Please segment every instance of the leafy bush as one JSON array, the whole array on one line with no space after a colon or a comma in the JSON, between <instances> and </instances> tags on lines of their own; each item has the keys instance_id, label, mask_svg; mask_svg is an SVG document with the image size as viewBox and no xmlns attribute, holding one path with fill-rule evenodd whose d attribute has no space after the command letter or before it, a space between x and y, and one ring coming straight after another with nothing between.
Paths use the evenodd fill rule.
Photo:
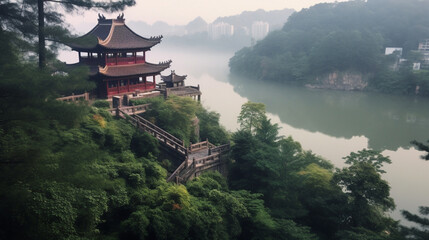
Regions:
<instances>
[{"instance_id":1,"label":"leafy bush","mask_svg":"<svg viewBox=\"0 0 429 240\"><path fill-rule=\"evenodd\" d=\"M93 104L92 106L99 108L110 108L110 103L108 101L102 100L96 100Z\"/></svg>"}]
</instances>

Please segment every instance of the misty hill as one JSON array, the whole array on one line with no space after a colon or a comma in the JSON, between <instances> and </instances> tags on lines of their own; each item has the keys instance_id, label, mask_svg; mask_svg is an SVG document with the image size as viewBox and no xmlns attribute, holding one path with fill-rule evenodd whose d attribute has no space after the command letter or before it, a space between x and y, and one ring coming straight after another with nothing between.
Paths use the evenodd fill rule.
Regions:
<instances>
[{"instance_id":1,"label":"misty hill","mask_svg":"<svg viewBox=\"0 0 429 240\"><path fill-rule=\"evenodd\" d=\"M146 23L142 21L130 21L126 24L134 31L139 34L146 37L153 36L163 35L164 36L181 36L185 34L186 34L186 26L180 25L170 25L167 23L162 21L158 21L151 25Z\"/></svg>"},{"instance_id":2,"label":"misty hill","mask_svg":"<svg viewBox=\"0 0 429 240\"><path fill-rule=\"evenodd\" d=\"M263 21L269 23L271 29L280 29L284 24L287 20L290 15L296 11L292 9L275 10L271 11L267 11L260 9L255 11L245 11L238 15L224 17L220 17L215 20L214 23L224 22L229 24L234 25L235 28L240 27L245 27L250 28L253 22L258 21Z\"/></svg>"},{"instance_id":3,"label":"misty hill","mask_svg":"<svg viewBox=\"0 0 429 240\"><path fill-rule=\"evenodd\" d=\"M269 24L269 30L280 29L294 11L293 9L289 9L266 11L260 9L256 11L245 11L238 15L217 18L212 24L215 25L222 22L233 26L233 34L228 36L221 36L215 39L213 37L209 31L209 24L203 18L198 17L191 21L186 25L170 25L161 21L155 22L153 26L141 21L130 21L128 24L132 29L143 36L151 36L164 35L164 44L171 45L179 45L185 47L187 46L192 48L199 47L215 49L231 50L235 51L245 46L251 45L252 34L251 31L253 23L257 21L265 22Z\"/></svg>"},{"instance_id":4,"label":"misty hill","mask_svg":"<svg viewBox=\"0 0 429 240\"><path fill-rule=\"evenodd\" d=\"M413 58L416 59L414 50L418 48L419 42L429 38L429 19L427 15L429 8L429 2L416 0L369 0L367 1L355 1L319 4L291 15L281 30L273 32L253 47L240 50L230 61L231 72L237 73L244 76L267 80L292 83L301 85L317 83L339 72L367 78L364 89L388 92L414 94L417 90L421 94L429 95L429 71L412 71ZM392 71L392 64L400 59L393 56L384 56L385 47L396 47L403 48L403 57L411 59L400 66L400 70Z\"/></svg>"},{"instance_id":5,"label":"misty hill","mask_svg":"<svg viewBox=\"0 0 429 240\"><path fill-rule=\"evenodd\" d=\"M199 17L197 17L186 25L185 27L187 35L188 34L192 34L200 32L204 32L208 30L207 29L208 24L203 18Z\"/></svg>"}]
</instances>

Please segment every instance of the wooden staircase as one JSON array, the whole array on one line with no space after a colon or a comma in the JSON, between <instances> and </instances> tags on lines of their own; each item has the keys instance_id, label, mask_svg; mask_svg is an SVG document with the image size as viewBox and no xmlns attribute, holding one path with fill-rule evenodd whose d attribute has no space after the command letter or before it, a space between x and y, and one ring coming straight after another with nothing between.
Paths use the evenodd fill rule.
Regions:
<instances>
[{"instance_id":1,"label":"wooden staircase","mask_svg":"<svg viewBox=\"0 0 429 240\"><path fill-rule=\"evenodd\" d=\"M109 110L112 115L125 119L140 130L148 133L155 137L163 146L176 153L184 160L174 172L168 177L167 181L174 181L177 183L183 183L198 176L203 172L209 170L221 170L222 165L224 164L222 156L223 155L230 150L230 143L220 146L216 146L210 143L208 140L193 144L187 148L184 146L184 142L147 120L137 114L145 112L148 108L149 104L135 106L118 108Z\"/></svg>"}]
</instances>

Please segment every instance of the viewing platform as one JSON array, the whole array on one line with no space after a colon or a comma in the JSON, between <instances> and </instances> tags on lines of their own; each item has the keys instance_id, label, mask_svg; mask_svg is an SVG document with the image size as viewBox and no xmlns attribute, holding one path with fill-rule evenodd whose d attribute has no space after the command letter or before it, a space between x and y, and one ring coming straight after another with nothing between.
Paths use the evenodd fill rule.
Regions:
<instances>
[{"instance_id":1,"label":"viewing platform","mask_svg":"<svg viewBox=\"0 0 429 240\"><path fill-rule=\"evenodd\" d=\"M191 97L196 100L201 101L201 97L202 93L200 90L199 84L197 87L193 86L185 86L166 88L158 88L161 93L163 93L165 98L169 98L167 97L173 95L180 96L184 96Z\"/></svg>"}]
</instances>

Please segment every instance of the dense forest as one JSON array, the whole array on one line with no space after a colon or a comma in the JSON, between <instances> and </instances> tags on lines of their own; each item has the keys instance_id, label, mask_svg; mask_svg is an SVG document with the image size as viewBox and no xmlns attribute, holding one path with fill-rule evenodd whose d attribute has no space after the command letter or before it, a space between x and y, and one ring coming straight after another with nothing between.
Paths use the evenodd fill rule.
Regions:
<instances>
[{"instance_id":1,"label":"dense forest","mask_svg":"<svg viewBox=\"0 0 429 240\"><path fill-rule=\"evenodd\" d=\"M429 73L427 69L412 71L413 62L418 62L420 57L415 51L418 47L419 41L429 38L429 20L426 15L429 10L429 2L416 0L358 0L346 2L318 4L309 8L293 14L288 20L280 31L273 32L254 46L240 49L230 61L231 72L256 79L282 82L301 85L310 84L317 84L320 78L335 72L348 72L366 77L365 89L390 93L415 94L416 86L419 86L419 95L429 95ZM400 64L399 70L391 67L400 60L395 55L385 56L385 47L392 47L403 48L402 58L409 60Z\"/></svg>"},{"instance_id":2,"label":"dense forest","mask_svg":"<svg viewBox=\"0 0 429 240\"><path fill-rule=\"evenodd\" d=\"M302 149L299 143L290 138L279 137L279 127L268 119L263 104L249 102L243 105L238 120L242 128L231 134L219 125L219 115L205 109L198 103L189 98L151 99L151 108L145 116L187 142L196 140L192 119L198 117L200 121L200 138L208 138L220 144L231 139L233 145L230 156L228 177L212 171L182 185L166 182L167 175L174 167L174 162L164 157L156 139L148 134L138 131L125 120L112 117L106 109L106 102L97 101L91 106L87 101L76 104L57 101L58 96L95 87L86 79L85 69L71 70L64 75L57 72L68 70L55 60L54 51L48 51L42 62L31 57L31 51L39 55L34 38L23 39L19 32L27 28L3 28L6 19L14 19L16 27L24 15L13 15L0 11L1 26L0 33L0 187L0 239L300 239L373 239L428 239L428 209L422 206L420 215L404 212L406 217L421 225L423 228L405 228L387 215L396 205L391 197L389 184L382 178L384 164L391 161L376 151L364 149L345 158L348 167L336 170L330 162ZM17 5L0 0L0 9L16 10ZM429 151L425 144L415 143L422 151Z\"/></svg>"}]
</instances>

